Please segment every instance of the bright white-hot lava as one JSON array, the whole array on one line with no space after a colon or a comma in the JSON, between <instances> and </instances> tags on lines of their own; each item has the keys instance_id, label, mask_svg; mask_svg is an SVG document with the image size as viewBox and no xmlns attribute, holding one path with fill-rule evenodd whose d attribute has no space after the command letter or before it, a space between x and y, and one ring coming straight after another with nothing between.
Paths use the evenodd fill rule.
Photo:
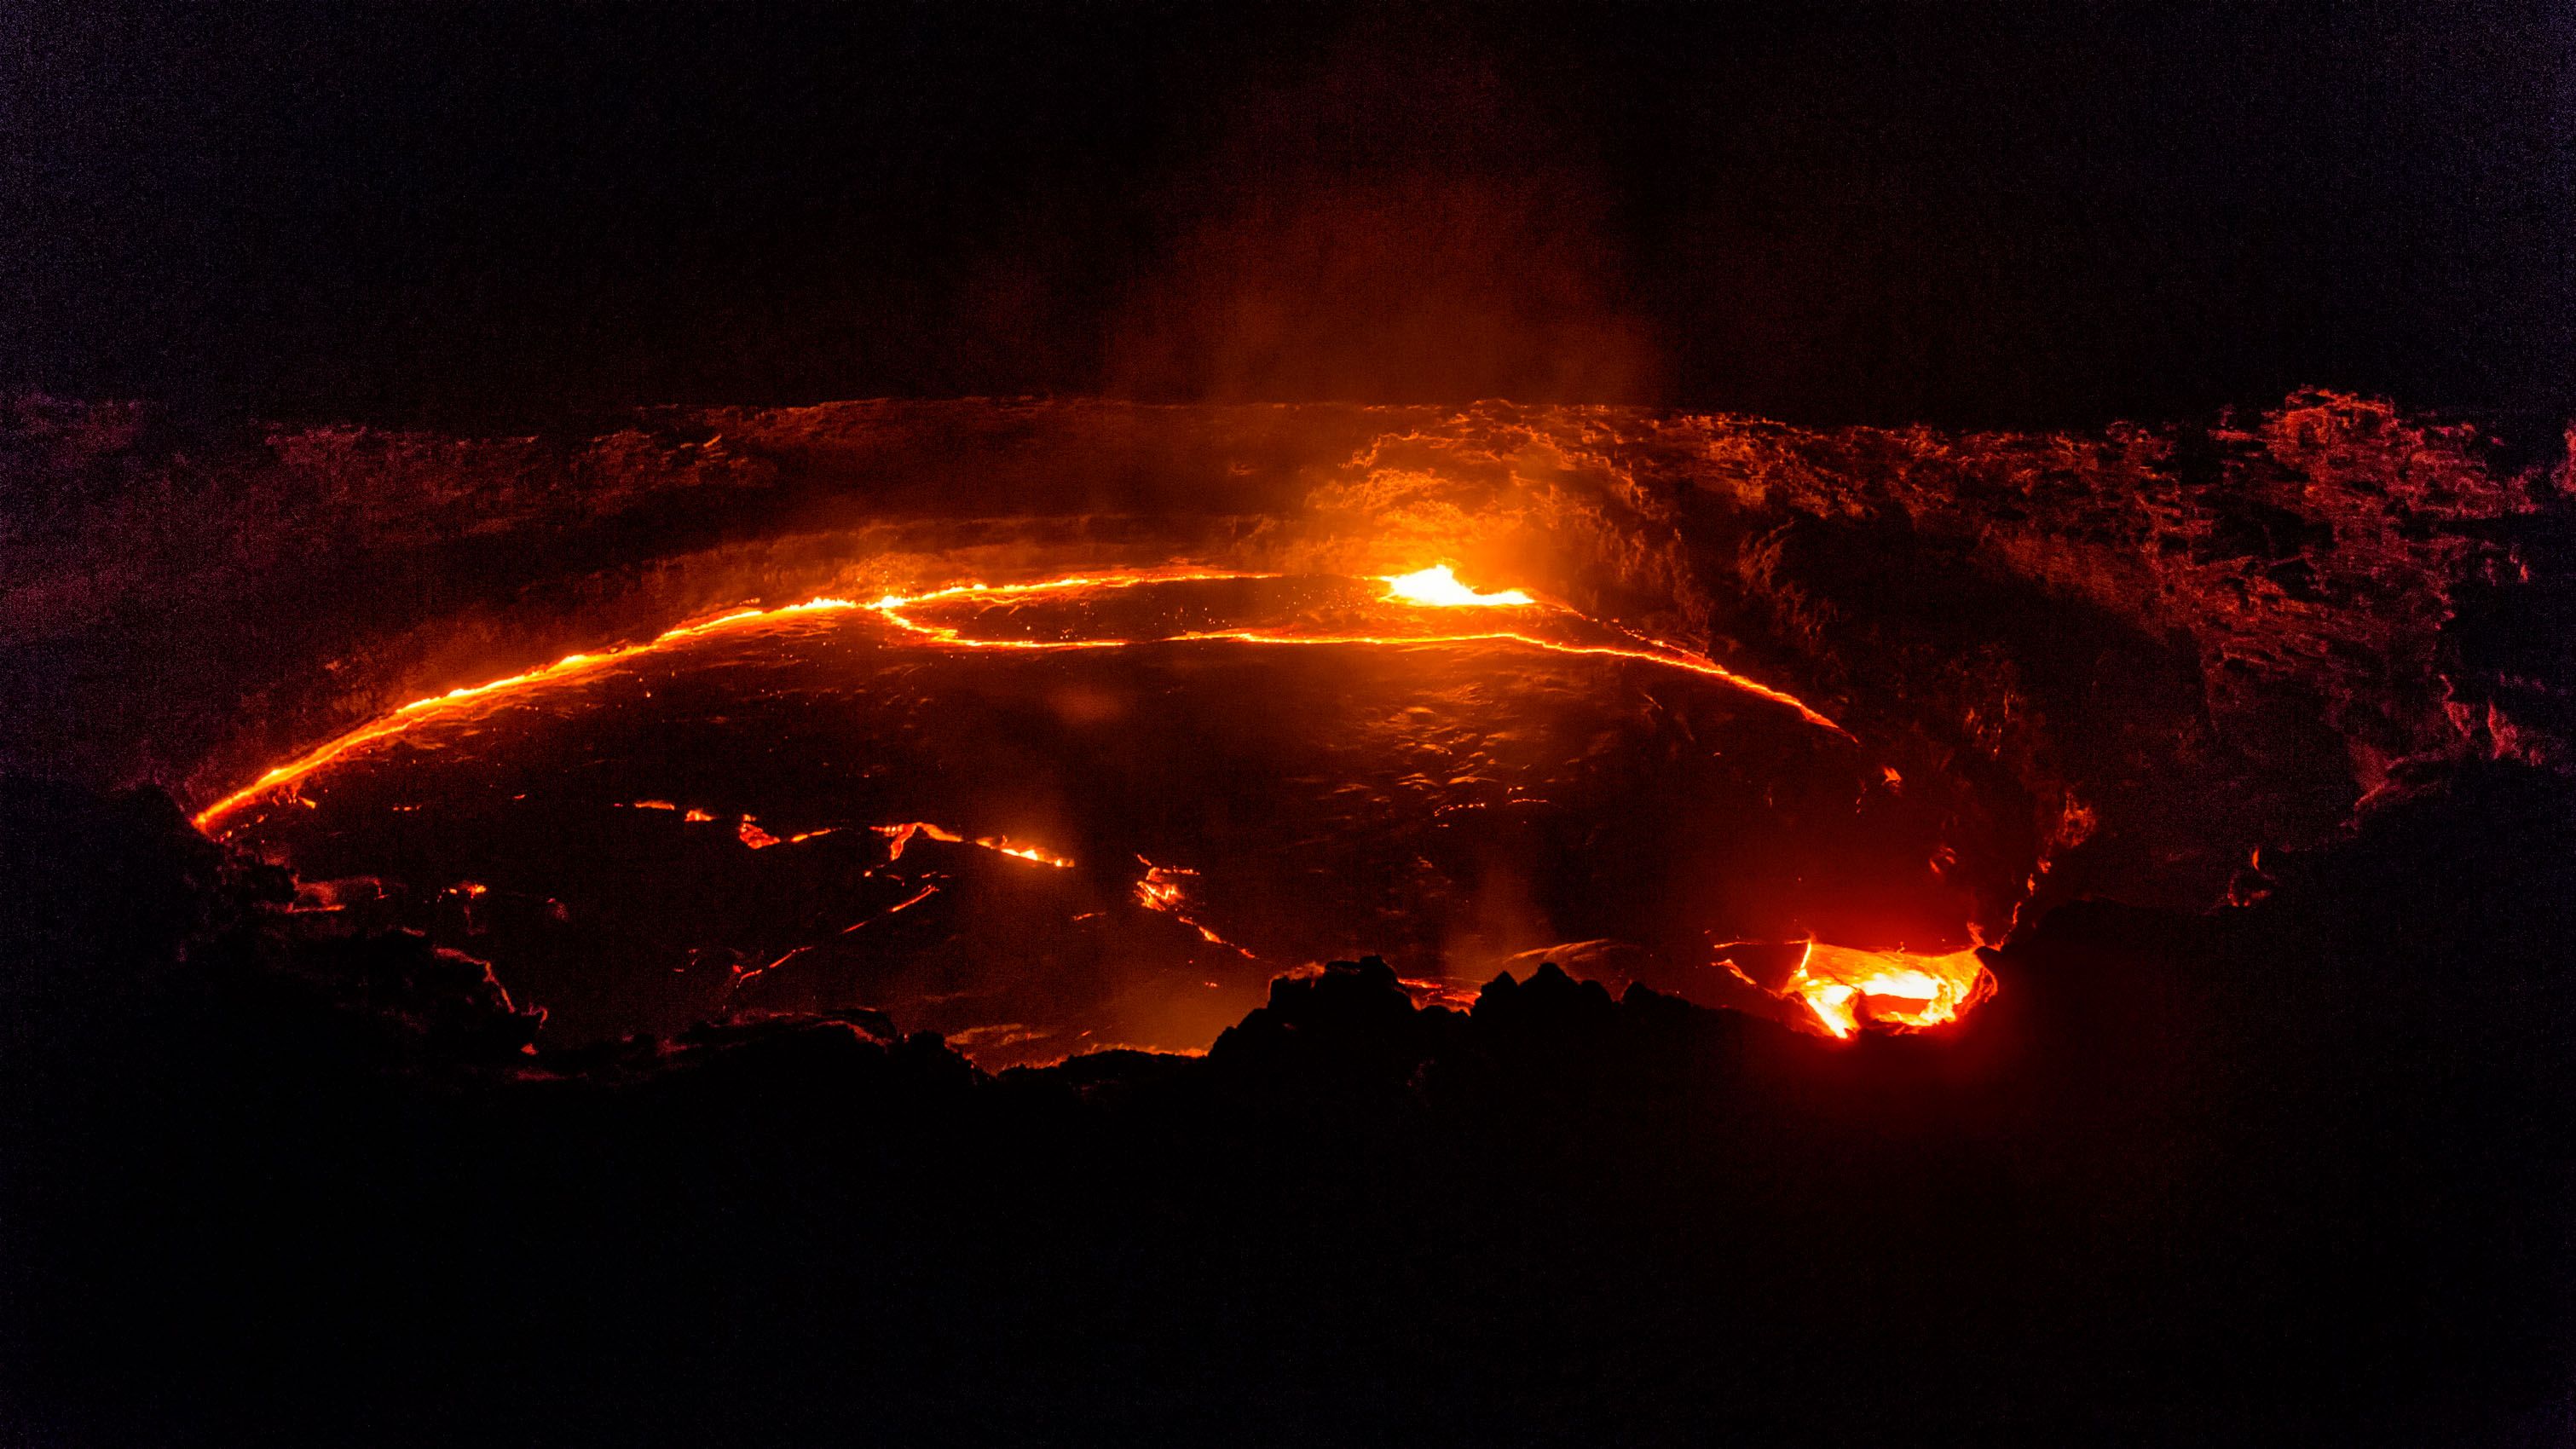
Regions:
<instances>
[{"instance_id":1,"label":"bright white-hot lava","mask_svg":"<svg viewBox=\"0 0 2576 1449\"><path fill-rule=\"evenodd\" d=\"M1456 579L1451 565L1443 563L1411 573L1384 577L1388 598L1414 604L1438 607L1517 607L1534 605L1535 601L1527 592L1515 589L1481 593Z\"/></svg>"},{"instance_id":2,"label":"bright white-hot lava","mask_svg":"<svg viewBox=\"0 0 2576 1449\"><path fill-rule=\"evenodd\" d=\"M1909 1031L1950 1022L1994 992L1995 980L1973 949L1934 955L1895 950L1866 950L1809 942L1797 966L1773 995L1802 1005L1821 1029L1839 1039L1849 1039L1867 1024ZM1723 963L1746 981L1752 980L1730 961Z\"/></svg>"}]
</instances>

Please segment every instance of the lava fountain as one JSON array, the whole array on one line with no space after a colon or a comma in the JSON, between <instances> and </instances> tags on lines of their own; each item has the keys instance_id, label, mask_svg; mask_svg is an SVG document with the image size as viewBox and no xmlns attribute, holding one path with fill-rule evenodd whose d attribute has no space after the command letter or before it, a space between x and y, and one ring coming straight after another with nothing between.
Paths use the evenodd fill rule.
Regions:
<instances>
[{"instance_id":1,"label":"lava fountain","mask_svg":"<svg viewBox=\"0 0 2576 1449\"><path fill-rule=\"evenodd\" d=\"M1514 588L1479 589L1446 562L1381 576L1126 568L733 611L412 703L266 771L200 812L201 827L295 867L319 929L352 912L414 926L487 959L571 1041L658 1030L737 1010L879 1006L998 1067L1116 1045L1191 1051L1258 1001L1271 975L1370 950L1424 964L1416 989L1446 999L1531 953L1588 949L1604 974L1769 1013L1832 1037L1948 1023L1993 988L1972 950L1965 893L1943 878L1945 818L1819 709L1700 654ZM1711 940L1805 942L1794 970L1759 981ZM1815 944L1825 938L1942 944L1932 953Z\"/></svg>"}]
</instances>

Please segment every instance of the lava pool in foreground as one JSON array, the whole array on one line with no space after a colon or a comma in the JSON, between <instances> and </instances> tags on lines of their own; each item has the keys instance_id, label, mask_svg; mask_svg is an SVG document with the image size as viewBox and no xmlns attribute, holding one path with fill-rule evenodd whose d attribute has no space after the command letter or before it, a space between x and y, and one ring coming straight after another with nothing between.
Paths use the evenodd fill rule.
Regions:
<instances>
[{"instance_id":1,"label":"lava pool in foreground","mask_svg":"<svg viewBox=\"0 0 2576 1449\"><path fill-rule=\"evenodd\" d=\"M1273 975L1336 957L1384 954L1422 997L1463 999L1479 981L1550 955L1583 973L1741 1005L1756 978L1823 1031L1947 1020L1990 983L1965 947L1966 893L1945 875L1944 809L1809 705L1690 653L1509 590L1482 594L1437 568L1389 579L1176 572L1108 575L746 611L413 705L281 767L202 813L201 825L296 870L309 909L370 914L487 960L514 996L546 1007L548 1039L575 1044L744 1011L875 1006L997 1068L1114 1046L1194 1051L1259 1002ZM1922 948L1920 957L1844 949L1727 950L1723 943L1821 940Z\"/></svg>"}]
</instances>

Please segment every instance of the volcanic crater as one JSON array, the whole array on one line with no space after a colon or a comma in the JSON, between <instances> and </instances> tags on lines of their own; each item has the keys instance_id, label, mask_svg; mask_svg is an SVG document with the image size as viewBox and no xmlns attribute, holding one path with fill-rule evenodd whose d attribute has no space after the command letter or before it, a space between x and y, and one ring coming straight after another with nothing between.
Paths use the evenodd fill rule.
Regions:
<instances>
[{"instance_id":1,"label":"volcanic crater","mask_svg":"<svg viewBox=\"0 0 2576 1449\"><path fill-rule=\"evenodd\" d=\"M2333 394L2303 394L2250 426L1965 437L1594 408L1152 408L1092 403L862 404L759 412L663 410L588 443L281 432L231 459L156 458L107 410L40 415L17 435L63 464L161 474L162 495L240 498L238 571L173 566L145 589L190 604L108 650L96 601L38 569L21 589L20 661L66 646L193 680L122 738L74 725L79 688L11 723L58 753L198 745L182 784L204 829L296 872L301 930L409 928L479 959L568 1046L746 1012L878 1007L998 1068L1117 1045L1192 1052L1258 1002L1270 978L1372 951L1395 961L1418 1001L1453 1001L1542 959L1836 1036L1947 1024L1998 985L1978 952L2050 902L2083 893L2204 906L2261 887L2260 850L2315 844L2448 759L2561 759L2552 704L2474 631L2476 599L2529 578L2513 528L2564 482L2501 458L2476 432ZM69 517L60 540L74 556L110 521ZM300 585L261 553L311 559ZM244 641L245 619L293 622Z\"/></svg>"}]
</instances>

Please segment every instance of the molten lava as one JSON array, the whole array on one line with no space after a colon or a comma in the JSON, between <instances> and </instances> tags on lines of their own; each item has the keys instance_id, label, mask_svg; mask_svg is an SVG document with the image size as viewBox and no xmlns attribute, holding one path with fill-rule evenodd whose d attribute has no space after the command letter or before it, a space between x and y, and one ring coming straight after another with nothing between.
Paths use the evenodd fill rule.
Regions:
<instances>
[{"instance_id":1,"label":"molten lava","mask_svg":"<svg viewBox=\"0 0 2576 1449\"><path fill-rule=\"evenodd\" d=\"M1226 939L1187 912L1188 900L1182 883L1184 878L1198 876L1195 870L1159 866L1139 855L1138 862L1146 867L1146 873L1136 884L1136 901L1146 909L1171 915L1196 931L1205 942L1235 951L1248 960L1257 959L1251 951Z\"/></svg>"},{"instance_id":2,"label":"molten lava","mask_svg":"<svg viewBox=\"0 0 2576 1449\"><path fill-rule=\"evenodd\" d=\"M1995 980L1973 949L1935 956L1897 950L1877 951L1826 945L1810 941L1795 968L1773 995L1802 1004L1827 1034L1848 1040L1865 1025L1908 1031L1951 1022L1995 991Z\"/></svg>"},{"instance_id":3,"label":"molten lava","mask_svg":"<svg viewBox=\"0 0 2576 1449\"><path fill-rule=\"evenodd\" d=\"M1450 565L1444 563L1412 573L1384 578L1388 598L1419 605L1438 607L1497 606L1511 607L1532 605L1535 601L1526 592L1515 589L1483 594L1457 580Z\"/></svg>"},{"instance_id":4,"label":"molten lava","mask_svg":"<svg viewBox=\"0 0 2576 1449\"><path fill-rule=\"evenodd\" d=\"M354 750L401 733L419 718L496 695L580 676L641 655L741 626L858 607L848 600L822 597L773 609L748 609L674 627L643 643L595 652L577 652L535 669L407 702L378 720L327 742L305 755L268 769L247 785L213 802L194 818L200 829L211 829L215 821L277 787L296 782Z\"/></svg>"},{"instance_id":5,"label":"molten lava","mask_svg":"<svg viewBox=\"0 0 2576 1449\"><path fill-rule=\"evenodd\" d=\"M890 838L889 862L900 861L908 844L917 836L947 843L969 844L1007 856L1060 869L1073 868L1075 861L1040 848L1011 843L1007 837L987 837L971 838L932 823L915 821L874 827L875 832ZM795 838L802 839L830 832L816 831Z\"/></svg>"}]
</instances>

